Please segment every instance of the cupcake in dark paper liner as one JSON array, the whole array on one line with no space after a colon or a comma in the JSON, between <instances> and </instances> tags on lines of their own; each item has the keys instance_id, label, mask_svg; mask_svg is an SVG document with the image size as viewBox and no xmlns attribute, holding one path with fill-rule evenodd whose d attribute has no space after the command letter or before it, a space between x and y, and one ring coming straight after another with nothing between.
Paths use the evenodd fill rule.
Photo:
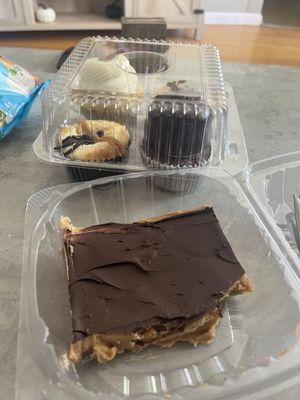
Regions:
<instances>
[{"instance_id":1,"label":"cupcake in dark paper liner","mask_svg":"<svg viewBox=\"0 0 300 400\"><path fill-rule=\"evenodd\" d=\"M194 91L192 83L184 80L169 82L160 89L162 93L155 96L148 109L148 115L145 122L143 143L142 144L143 152L146 164L159 168L178 167L196 167L200 166L209 159L211 152L211 126L213 114L211 107L203 101L203 95Z\"/></svg>"},{"instance_id":2,"label":"cupcake in dark paper liner","mask_svg":"<svg viewBox=\"0 0 300 400\"><path fill-rule=\"evenodd\" d=\"M153 181L154 185L164 190L170 191L178 193L191 193L198 189L201 185L202 179L201 175L194 173L185 173L183 177L180 173L174 173L170 175L160 175L162 176L156 175L154 176Z\"/></svg>"},{"instance_id":3,"label":"cupcake in dark paper liner","mask_svg":"<svg viewBox=\"0 0 300 400\"><path fill-rule=\"evenodd\" d=\"M123 172L110 170L97 169L97 168L93 169L93 168L72 167L68 166L66 168L69 175L72 179L73 180L77 182L81 182L88 181L100 178L110 177L111 176L123 174Z\"/></svg>"},{"instance_id":4,"label":"cupcake in dark paper liner","mask_svg":"<svg viewBox=\"0 0 300 400\"><path fill-rule=\"evenodd\" d=\"M203 101L202 95L194 92L189 83L183 80L182 81L170 82L162 89L163 93L154 97L148 109L148 114L145 122L144 131L144 137L142 143L142 153L145 164L160 169L189 168L200 167L209 160L211 153L212 120L213 114L211 107ZM175 180L174 176L170 181L168 177L159 180L160 184L169 190L178 191L178 188L182 189L181 184L181 177L179 174ZM185 185L188 191L192 190L197 183L198 177L191 175L191 182ZM193 184L194 179L197 181Z\"/></svg>"},{"instance_id":5,"label":"cupcake in dark paper liner","mask_svg":"<svg viewBox=\"0 0 300 400\"><path fill-rule=\"evenodd\" d=\"M176 167L195 167L200 166L203 162L208 160L211 152L210 139L211 112L210 107L203 103L199 103L197 98L177 97L165 95L160 95L155 97L149 108L148 116L145 125L145 133L142 146L146 164L159 168Z\"/></svg>"}]
</instances>

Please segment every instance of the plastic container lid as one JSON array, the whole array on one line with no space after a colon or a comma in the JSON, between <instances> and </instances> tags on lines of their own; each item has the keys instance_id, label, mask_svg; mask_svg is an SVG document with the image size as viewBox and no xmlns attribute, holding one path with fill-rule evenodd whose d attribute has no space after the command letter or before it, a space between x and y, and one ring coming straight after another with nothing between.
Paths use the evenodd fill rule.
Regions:
<instances>
[{"instance_id":1,"label":"plastic container lid","mask_svg":"<svg viewBox=\"0 0 300 400\"><path fill-rule=\"evenodd\" d=\"M226 153L230 150L228 136L228 105L219 53L214 46L187 43L148 41L96 37L84 39L78 44L43 95L43 132L35 151L39 157L53 163L71 166L107 169L131 172L153 168L160 169L197 168L203 165L219 165L226 157Z\"/></svg>"},{"instance_id":2,"label":"plastic container lid","mask_svg":"<svg viewBox=\"0 0 300 400\"><path fill-rule=\"evenodd\" d=\"M68 399L108 399L135 398L148 400L172 398L177 399L253 399L264 398L269 395L297 380L300 364L299 324L300 320L300 288L299 281L300 259L286 256L281 249L282 244L267 219L254 202L248 200L237 181L227 173L217 168L203 167L200 174L193 174L189 171L150 172L112 177L79 184L69 184L43 190L32 196L28 202L26 216L17 364L16 400L35 400L43 398ZM106 365L100 365L92 361L75 368L68 360L66 355L71 333L70 308L68 299L66 271L62 253L62 236L59 223L60 215L69 216L75 225L84 226L108 222L131 222L173 210L189 209L204 204L212 205L223 229L237 257L255 284L255 291L250 295L231 299L227 304L215 341L211 345L192 347L181 343L169 349L149 349L137 354L125 353ZM160 189L159 182L162 178L184 190L170 192ZM198 182L192 193L186 190L191 183Z\"/></svg>"},{"instance_id":3,"label":"plastic container lid","mask_svg":"<svg viewBox=\"0 0 300 400\"><path fill-rule=\"evenodd\" d=\"M287 245L287 253L294 254L297 258L300 254L297 244L297 230L294 211L294 205L293 194L300 196L300 152L295 152L267 159L254 163L244 172L243 180L250 194L259 207L265 214L269 222L274 228L274 230L282 243Z\"/></svg>"}]
</instances>

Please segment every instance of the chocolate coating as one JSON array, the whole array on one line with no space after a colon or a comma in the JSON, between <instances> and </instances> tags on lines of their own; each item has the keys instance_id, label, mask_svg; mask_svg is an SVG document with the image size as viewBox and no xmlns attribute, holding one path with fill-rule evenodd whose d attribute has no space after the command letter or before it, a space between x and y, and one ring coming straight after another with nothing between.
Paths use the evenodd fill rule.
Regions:
<instances>
[{"instance_id":1,"label":"chocolate coating","mask_svg":"<svg viewBox=\"0 0 300 400\"><path fill-rule=\"evenodd\" d=\"M93 333L116 332L129 332L158 325L162 322L176 319L180 321L201 317L206 312L219 307L219 300L244 273L223 233L212 208L208 208L166 218L153 223L145 222L130 224L120 224L112 223L80 229L79 233L65 232L65 246L68 265L70 299L71 303L73 330L73 343Z\"/></svg>"}]
</instances>

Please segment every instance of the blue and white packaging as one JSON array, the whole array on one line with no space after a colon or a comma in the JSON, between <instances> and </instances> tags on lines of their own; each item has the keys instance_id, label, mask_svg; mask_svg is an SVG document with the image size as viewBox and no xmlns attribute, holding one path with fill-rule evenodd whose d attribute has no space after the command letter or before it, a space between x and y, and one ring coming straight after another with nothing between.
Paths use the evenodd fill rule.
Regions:
<instances>
[{"instance_id":1,"label":"blue and white packaging","mask_svg":"<svg viewBox=\"0 0 300 400\"><path fill-rule=\"evenodd\" d=\"M0 57L0 139L1 139L11 132L11 131L28 113L35 98L38 95L45 85L23 68L1 56Z\"/></svg>"}]
</instances>

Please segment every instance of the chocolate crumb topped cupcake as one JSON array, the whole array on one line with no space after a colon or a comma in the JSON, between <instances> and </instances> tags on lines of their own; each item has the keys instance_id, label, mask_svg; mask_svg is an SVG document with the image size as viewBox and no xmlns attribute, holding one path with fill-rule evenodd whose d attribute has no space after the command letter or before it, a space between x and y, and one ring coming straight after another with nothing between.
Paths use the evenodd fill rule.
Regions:
<instances>
[{"instance_id":1,"label":"chocolate crumb topped cupcake","mask_svg":"<svg viewBox=\"0 0 300 400\"><path fill-rule=\"evenodd\" d=\"M211 148L210 144L212 112L211 108L203 102L200 96L190 96L183 94L163 94L155 97L150 105L147 119L145 123L145 133L143 141L143 150L146 163L161 168L170 166L177 167L197 167L209 159L211 152Z\"/></svg>"}]
</instances>

